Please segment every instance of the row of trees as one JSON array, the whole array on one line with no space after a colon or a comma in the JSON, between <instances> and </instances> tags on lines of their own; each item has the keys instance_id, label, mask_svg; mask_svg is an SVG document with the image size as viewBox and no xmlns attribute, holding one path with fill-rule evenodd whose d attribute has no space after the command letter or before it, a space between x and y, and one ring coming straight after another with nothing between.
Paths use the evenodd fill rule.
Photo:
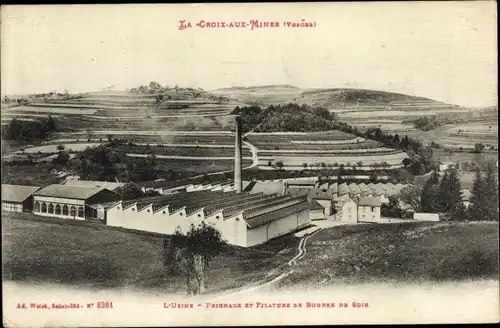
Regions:
<instances>
[{"instance_id":1,"label":"row of trees","mask_svg":"<svg viewBox=\"0 0 500 328\"><path fill-rule=\"evenodd\" d=\"M155 81L150 81L148 85L142 85L136 88L133 88L128 91L141 94L148 93L154 95L157 104L159 105L164 101L172 99L174 100L178 99L197 98L207 98L211 100L216 100L220 102L227 101L228 99L224 97L211 94L204 90L200 88L195 89L193 88L183 88L176 85L172 87L168 86L163 86L159 83Z\"/></svg>"},{"instance_id":2,"label":"row of trees","mask_svg":"<svg viewBox=\"0 0 500 328\"><path fill-rule=\"evenodd\" d=\"M485 174L478 168L475 178L469 207L465 207L463 196L461 192L462 188L460 180L456 169L452 168L446 171L441 179L435 171L428 180L423 184L415 184L402 190L401 195L402 202L410 206L414 212L435 213L443 213L448 219L457 221L468 220L498 220L498 182L496 176L496 170L494 165L490 163L487 167ZM395 201L387 206L387 210L394 211L398 210Z\"/></svg>"},{"instance_id":3,"label":"row of trees","mask_svg":"<svg viewBox=\"0 0 500 328\"><path fill-rule=\"evenodd\" d=\"M42 118L37 120L29 121L24 120L20 120L16 118L10 121L8 125L2 130L2 135L5 140L30 141L45 140L58 130L58 126L57 121L50 115L46 118Z\"/></svg>"}]
</instances>

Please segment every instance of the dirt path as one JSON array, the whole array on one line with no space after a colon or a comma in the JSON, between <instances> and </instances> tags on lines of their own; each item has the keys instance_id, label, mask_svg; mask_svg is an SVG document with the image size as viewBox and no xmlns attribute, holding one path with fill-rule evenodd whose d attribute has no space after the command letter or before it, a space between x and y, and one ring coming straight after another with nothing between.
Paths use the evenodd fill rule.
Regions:
<instances>
[{"instance_id":1,"label":"dirt path","mask_svg":"<svg viewBox=\"0 0 500 328\"><path fill-rule=\"evenodd\" d=\"M207 300L212 302L216 300L231 296L243 294L263 289L263 288L271 286L277 282L285 278L291 274L295 271L292 269L282 273L276 277L269 281L253 286L245 288L235 291L212 296L207 294ZM318 227L317 229L310 233L304 235L301 239L298 246L298 253L293 259L288 262L288 266L292 267L296 265L297 261L303 259L307 253L306 248L306 244L308 239L323 229L324 228Z\"/></svg>"},{"instance_id":2,"label":"dirt path","mask_svg":"<svg viewBox=\"0 0 500 328\"><path fill-rule=\"evenodd\" d=\"M258 166L258 148L246 141L243 141L243 144L247 146L250 150L252 154L253 164L247 168L250 168Z\"/></svg>"}]
</instances>

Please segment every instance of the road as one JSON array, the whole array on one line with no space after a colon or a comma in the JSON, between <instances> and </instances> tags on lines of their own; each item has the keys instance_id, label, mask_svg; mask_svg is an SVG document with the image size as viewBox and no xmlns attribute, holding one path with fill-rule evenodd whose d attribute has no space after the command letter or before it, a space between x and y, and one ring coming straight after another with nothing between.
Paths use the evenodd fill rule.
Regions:
<instances>
[{"instance_id":1,"label":"road","mask_svg":"<svg viewBox=\"0 0 500 328\"><path fill-rule=\"evenodd\" d=\"M282 273L276 277L269 281L253 286L241 289L236 291L214 295L207 295L207 301L211 302L225 298L237 295L244 294L269 287L287 277L292 274L295 270L291 269ZM297 264L297 262L305 257L307 252L306 250L306 246L308 239L323 229L324 228L319 227L311 232L304 235L301 239L298 246L298 254L288 262L289 267L292 267Z\"/></svg>"}]
</instances>

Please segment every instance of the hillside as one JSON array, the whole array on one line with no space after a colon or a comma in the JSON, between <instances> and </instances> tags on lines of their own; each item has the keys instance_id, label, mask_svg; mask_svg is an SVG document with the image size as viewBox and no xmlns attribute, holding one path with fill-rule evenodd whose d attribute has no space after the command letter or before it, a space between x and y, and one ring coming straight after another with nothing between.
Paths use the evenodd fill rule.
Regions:
<instances>
[{"instance_id":1,"label":"hillside","mask_svg":"<svg viewBox=\"0 0 500 328\"><path fill-rule=\"evenodd\" d=\"M185 293L185 278L169 271L163 264L162 240L169 237L164 235L133 231L83 222L40 217L25 213L10 214L2 213L3 279L18 282L36 282L59 283L84 287L106 288L123 287L160 290L166 293ZM206 274L206 292L211 293L253 284L273 275L274 269L286 264L295 253L299 238L291 236L281 238L270 245L260 246L247 249L228 245L223 254L213 260Z\"/></svg>"},{"instance_id":2,"label":"hillside","mask_svg":"<svg viewBox=\"0 0 500 328\"><path fill-rule=\"evenodd\" d=\"M246 103L263 105L278 104L293 102L315 106L325 107L329 109L364 110L368 109L375 110L402 110L425 109L438 109L453 108L457 106L436 101L431 99L403 94L373 90L341 88L315 89L302 89L292 86L275 85L275 86L237 87L213 90L213 93Z\"/></svg>"},{"instance_id":3,"label":"hillside","mask_svg":"<svg viewBox=\"0 0 500 328\"><path fill-rule=\"evenodd\" d=\"M307 244L307 256L299 262L293 274L280 282L280 288L296 288L303 286L318 288L341 283L363 283L402 282L406 284L429 281L449 281L491 279L498 280L499 264L498 260L499 242L498 222L484 222L456 223L441 222L437 223L414 223L346 226L326 229L310 238Z\"/></svg>"},{"instance_id":4,"label":"hillside","mask_svg":"<svg viewBox=\"0 0 500 328\"><path fill-rule=\"evenodd\" d=\"M264 85L260 86L238 86L223 88L212 90L212 92L217 93L225 92L238 91L256 92L283 90L300 90L300 88L296 86L290 85Z\"/></svg>"}]
</instances>

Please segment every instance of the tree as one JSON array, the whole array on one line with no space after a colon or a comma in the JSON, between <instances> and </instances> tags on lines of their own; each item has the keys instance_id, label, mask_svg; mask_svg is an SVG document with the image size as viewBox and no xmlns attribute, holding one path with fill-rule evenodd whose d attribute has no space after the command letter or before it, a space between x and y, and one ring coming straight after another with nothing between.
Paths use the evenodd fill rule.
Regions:
<instances>
[{"instance_id":1,"label":"tree","mask_svg":"<svg viewBox=\"0 0 500 328\"><path fill-rule=\"evenodd\" d=\"M453 167L446 171L443 177L439 186L440 211L446 213L449 218L453 220L457 220L457 212L459 211L459 207L462 202L461 190L461 186L457 170Z\"/></svg>"},{"instance_id":2,"label":"tree","mask_svg":"<svg viewBox=\"0 0 500 328\"><path fill-rule=\"evenodd\" d=\"M308 165L307 163L304 163L301 165L305 168L303 169L307 169Z\"/></svg>"},{"instance_id":3,"label":"tree","mask_svg":"<svg viewBox=\"0 0 500 328\"><path fill-rule=\"evenodd\" d=\"M359 161L355 164L360 168L362 168L363 164L363 162L362 161Z\"/></svg>"},{"instance_id":4,"label":"tree","mask_svg":"<svg viewBox=\"0 0 500 328\"><path fill-rule=\"evenodd\" d=\"M402 212L403 212L400 206L400 201L397 195L391 195L390 197L389 195L389 200L388 204L382 204L381 208L381 212L382 216L387 217L398 218L402 217Z\"/></svg>"},{"instance_id":5,"label":"tree","mask_svg":"<svg viewBox=\"0 0 500 328\"><path fill-rule=\"evenodd\" d=\"M161 89L161 85L157 82L155 81L151 81L149 84L149 89L153 90L157 91L155 90Z\"/></svg>"},{"instance_id":6,"label":"tree","mask_svg":"<svg viewBox=\"0 0 500 328\"><path fill-rule=\"evenodd\" d=\"M469 207L469 212L471 220L483 220L488 216L487 209L486 201L487 197L486 190L486 185L485 181L482 176L481 171L478 167L476 170L475 178L473 184L472 190L471 203Z\"/></svg>"},{"instance_id":7,"label":"tree","mask_svg":"<svg viewBox=\"0 0 500 328\"><path fill-rule=\"evenodd\" d=\"M489 163L486 168L485 185L485 209L486 215L485 219L491 221L498 221L499 217L498 205L499 203L498 186L498 182L495 174L496 174L495 166L491 163Z\"/></svg>"},{"instance_id":8,"label":"tree","mask_svg":"<svg viewBox=\"0 0 500 328\"><path fill-rule=\"evenodd\" d=\"M406 204L410 206L414 211L415 212L422 212L422 199L423 185L417 183L406 187L401 190L401 200Z\"/></svg>"},{"instance_id":9,"label":"tree","mask_svg":"<svg viewBox=\"0 0 500 328\"><path fill-rule=\"evenodd\" d=\"M57 150L60 152L61 152L65 149L65 145L64 144L60 144L57 146Z\"/></svg>"},{"instance_id":10,"label":"tree","mask_svg":"<svg viewBox=\"0 0 500 328\"><path fill-rule=\"evenodd\" d=\"M437 172L433 172L430 177L426 182L423 188L422 195L422 211L426 213L438 213L440 208L439 199L439 177Z\"/></svg>"},{"instance_id":11,"label":"tree","mask_svg":"<svg viewBox=\"0 0 500 328\"><path fill-rule=\"evenodd\" d=\"M133 183L128 183L116 189L115 191L122 196L122 200L127 200L136 199L144 197L144 194L142 190L137 184Z\"/></svg>"},{"instance_id":12,"label":"tree","mask_svg":"<svg viewBox=\"0 0 500 328\"><path fill-rule=\"evenodd\" d=\"M480 153L484 150L485 146L481 143L476 143L474 147L474 152L479 153Z\"/></svg>"},{"instance_id":13,"label":"tree","mask_svg":"<svg viewBox=\"0 0 500 328\"><path fill-rule=\"evenodd\" d=\"M212 260L221 253L226 244L222 237L221 233L214 227L202 221L196 228L193 224L185 235L178 229L172 239L173 246L178 249L176 259L176 264L186 275L186 284L188 295L195 294L204 295L205 283L205 275L206 269ZM191 276L196 280L196 289L193 291L191 284Z\"/></svg>"},{"instance_id":14,"label":"tree","mask_svg":"<svg viewBox=\"0 0 500 328\"><path fill-rule=\"evenodd\" d=\"M148 167L155 167L158 163L158 161L155 155L153 154L146 156L146 163Z\"/></svg>"},{"instance_id":15,"label":"tree","mask_svg":"<svg viewBox=\"0 0 500 328\"><path fill-rule=\"evenodd\" d=\"M68 152L62 151L57 155L58 156L51 161L55 164L62 165L64 165L63 166L67 164L70 159L70 155Z\"/></svg>"},{"instance_id":16,"label":"tree","mask_svg":"<svg viewBox=\"0 0 500 328\"><path fill-rule=\"evenodd\" d=\"M284 165L283 161L280 160L276 162L275 165L278 169L282 169Z\"/></svg>"}]
</instances>

